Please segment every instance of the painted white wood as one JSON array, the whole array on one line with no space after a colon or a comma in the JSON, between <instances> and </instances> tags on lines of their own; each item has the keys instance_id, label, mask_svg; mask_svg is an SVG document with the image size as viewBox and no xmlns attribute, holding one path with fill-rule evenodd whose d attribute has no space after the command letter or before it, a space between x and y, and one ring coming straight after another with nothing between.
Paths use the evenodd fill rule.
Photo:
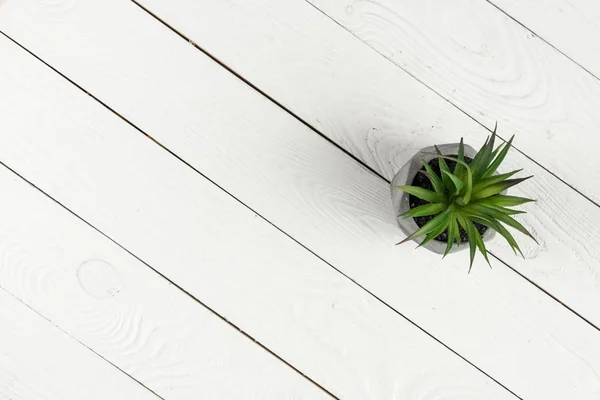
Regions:
<instances>
[{"instance_id":1,"label":"painted white wood","mask_svg":"<svg viewBox=\"0 0 600 400\"><path fill-rule=\"evenodd\" d=\"M0 167L0 220L0 287L31 307L76 340L103 357L165 399L232 399L249 398L272 399L301 399L330 398L327 394L200 304L105 237L3 167ZM29 358L13 366L25 368L44 359L45 355L36 356L42 344L53 345L45 337L47 329L22 342L16 335L0 341L0 348L27 348L35 338L40 342L29 350ZM94 376L94 365L81 364L77 367L81 374L90 375L86 382L109 387L111 380L106 374ZM3 369L8 376L21 370L10 365ZM104 389L92 398L112 399ZM119 398L130 399L126 391ZM46 398L62 399L59 395ZM80 394L78 399L89 398Z\"/></svg>"},{"instance_id":2,"label":"painted white wood","mask_svg":"<svg viewBox=\"0 0 600 400\"><path fill-rule=\"evenodd\" d=\"M157 396L76 341L39 315L2 289L0 289L0 400L103 400L107 399L122 400L159 400ZM20 259L16 258L10 261L19 263ZM2 258L2 264L6 264L7 258ZM6 231L2 226L2 237Z\"/></svg>"},{"instance_id":3,"label":"painted white wood","mask_svg":"<svg viewBox=\"0 0 600 400\"><path fill-rule=\"evenodd\" d=\"M600 125L600 81L585 71L484 0L432 0L414 1L380 0L308 0L317 7L396 65L407 71L491 130L498 120L501 135L507 140L514 132L518 139L516 147L600 205L600 163L596 149L600 147L600 136L597 132Z\"/></svg>"},{"instance_id":4,"label":"painted white wood","mask_svg":"<svg viewBox=\"0 0 600 400\"><path fill-rule=\"evenodd\" d=\"M471 119L457 110L361 43L306 3L257 0L232 3L210 3L199 1L173 0L168 3L152 0L141 0L156 14L334 140L389 177L418 150L434 143L457 142L462 134L468 142L478 147L487 132ZM522 154L511 152L503 168L507 170L523 168L525 173L536 177L520 185L512 193L540 200L537 204L524 207L529 213L521 219L540 241L540 246L520 235L519 239L527 260L516 257L501 237L489 246L494 254L596 325L600 327L600 245L594 237L600 223L600 210ZM212 176L227 178L216 157L203 163L199 160L213 156L185 145L191 139L175 140L170 132L160 136L159 125L165 132L178 121L170 117L155 117L166 104L146 106L155 110L151 117L125 104L120 110L126 110L152 134L156 133L168 144ZM119 91L127 82L121 81L112 89L94 84L95 79L86 74L87 64L74 69L72 56L58 57L45 53L67 71L88 84L93 90L116 102L124 95ZM341 256L325 244L330 237L326 235L310 247L343 263L357 258ZM235 157L244 160L265 149L262 144L246 143ZM254 206L264 201L261 189L249 200L256 183L252 182L240 196ZM141 103L143 94L135 94L135 86L129 84L130 103ZM190 126L206 126L194 114L193 107L189 107ZM94 39L88 39L72 49L82 53ZM103 75L102 60L95 58L93 68ZM178 87L177 92L187 91L191 99L195 97L193 85L186 89ZM289 211L283 210L275 221L287 221ZM175 69L163 68L160 75L179 74ZM234 192L241 185L233 178L228 188ZM268 205L262 209L273 215L279 209ZM114 69L111 76L128 76L127 72ZM160 63L151 55L146 55L148 64ZM263 163L254 174L259 174L270 165ZM362 261L370 264L371 253L363 255ZM300 214L296 217L307 221L311 214ZM37 47L40 51L52 45L46 43ZM98 47L120 46L112 42ZM284 176L281 185L289 185Z\"/></svg>"},{"instance_id":5,"label":"painted white wood","mask_svg":"<svg viewBox=\"0 0 600 400\"><path fill-rule=\"evenodd\" d=\"M514 399L511 394L256 215L12 43L0 37L0 53L5 61L0 66L0 93L16 93L13 97L0 96L0 158L80 215L315 380L342 398L426 398L431 392L442 398L479 399ZM18 197L17 189L0 184L4 197L0 201L0 219L14 230L6 237L20 245L4 245L19 263L4 270L12 289L47 314L82 334L134 375L170 398L197 398L192 390L203 385L202 370L217 384L231 368L228 390L236 391L228 398L246 398L249 392L257 398L287 398L281 388L287 388L299 397L306 397L286 378L262 363L259 353L252 371L244 372L244 355L250 351L227 337L227 332L208 331L210 319L201 324L201 311L130 257L46 205ZM341 208L341 218L375 218L391 238L397 235L389 216L369 215L352 205L357 198L347 195L348 187L342 187L341 197L328 189L304 159L305 150L299 149L297 162L279 168L298 177L295 183L307 187L316 196L296 199L318 202L336 195L326 206ZM340 177L365 174L354 161L349 160L311 134L306 143L323 156L333 155L333 168L340 161ZM75 278L78 267L86 259L107 261L118 274L102 274L102 288L84 276L83 291ZM276 109L265 116L285 130L302 134L288 115ZM273 110L268 102L242 85L241 97L252 96L267 110ZM299 205L323 214L329 209ZM92 296L114 295L108 299L96 301ZM226 75L214 75L218 87ZM223 165L235 160L220 155ZM21 204L22 213L10 217ZM465 273L455 268L456 275L465 278ZM217 135L227 133L214 126ZM255 381L257 388L243 387ZM259 389L270 389L263 397ZM231 342L231 350L222 349Z\"/></svg>"},{"instance_id":6,"label":"painted white wood","mask_svg":"<svg viewBox=\"0 0 600 400\"><path fill-rule=\"evenodd\" d=\"M600 19L600 3L596 0L529 0L525 1L513 0L488 0L572 59L597 77L600 77Z\"/></svg>"},{"instance_id":7,"label":"painted white wood","mask_svg":"<svg viewBox=\"0 0 600 400\"><path fill-rule=\"evenodd\" d=\"M462 253L442 261L431 254L391 245L401 237L391 212L387 183L371 174L234 77L130 3L80 1L77 6L64 12L32 2L7 3L0 26L48 61L111 105L308 247L372 291L468 359L525 398L594 398L600 389L597 373L600 363L599 332L502 265L491 271L478 265L476 275L466 276L466 255ZM333 376L344 363L325 362L297 343L306 342L289 318L309 318L311 307L287 297L331 279L322 267L302 271L314 280L299 284L300 274L282 269L278 257L300 263L297 251L273 242L261 225L225 208L229 199L208 196L187 169L166 174L173 166L155 150L113 129L102 129L100 134L74 135L86 129L61 125L89 119L80 100L75 111L55 119L47 109L50 98L41 94L20 104L21 112L14 100L3 102L11 128L4 130L0 156L35 182L149 262L199 296L304 371L328 387L356 387L352 394L364 391L364 367L347 382L349 374ZM330 338L344 338L355 329L324 317ZM329 306L322 296L334 290L316 290L305 297ZM22 121L28 106L41 115L37 121ZM18 68L26 81L43 74ZM535 260L548 253L544 247L529 255ZM48 83L44 92L57 96L58 89ZM52 127L51 133L39 134L39 124ZM414 147L431 138L415 135ZM219 237L229 245L225 248L211 244ZM28 29L44 29L44 35L30 35ZM253 286L257 281L269 283L268 290ZM270 296L269 304L258 304L265 292ZM20 79L6 72L7 85ZM356 346L344 345L338 354L345 354ZM104 22L111 20L111 31L107 33ZM218 259L218 267L206 263Z\"/></svg>"}]
</instances>

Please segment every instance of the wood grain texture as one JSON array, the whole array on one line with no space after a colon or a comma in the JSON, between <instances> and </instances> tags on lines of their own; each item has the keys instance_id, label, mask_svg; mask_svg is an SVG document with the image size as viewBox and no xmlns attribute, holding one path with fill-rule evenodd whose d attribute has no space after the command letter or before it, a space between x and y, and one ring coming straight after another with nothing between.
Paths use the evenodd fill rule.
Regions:
<instances>
[{"instance_id":1,"label":"wood grain texture","mask_svg":"<svg viewBox=\"0 0 600 400\"><path fill-rule=\"evenodd\" d=\"M6 169L0 166L0 218L2 222L0 229L0 287L22 301L68 334L130 375L164 399L228 399L249 398L272 399L300 399L331 398L316 386L191 298L122 249ZM106 374L93 377L95 367L82 364L76 367L95 385L110 386ZM0 347L29 346L29 340L22 342L16 336L0 342ZM24 367L36 362L36 352L33 347L28 353L30 358ZM112 399L105 390L89 398ZM41 346L46 340L41 331L38 338ZM126 391L117 398L129 399ZM10 374L13 369L10 365L4 370ZM59 395L45 398L63 399ZM88 398L81 393L79 399Z\"/></svg>"},{"instance_id":2,"label":"wood grain texture","mask_svg":"<svg viewBox=\"0 0 600 400\"><path fill-rule=\"evenodd\" d=\"M487 2L481 0L423 1L371 0L309 0L317 7L392 62L410 73L479 122L491 129L498 120L501 135L507 139L514 133L517 137L516 147L600 205L600 163L596 150L600 145L600 137L597 133L600 122L600 81L592 76Z\"/></svg>"},{"instance_id":3,"label":"wood grain texture","mask_svg":"<svg viewBox=\"0 0 600 400\"><path fill-rule=\"evenodd\" d=\"M600 2L593 0L530 0L526 1L510 0L487 0L512 17L593 74L597 77L600 77L600 31Z\"/></svg>"},{"instance_id":4,"label":"wood grain texture","mask_svg":"<svg viewBox=\"0 0 600 400\"><path fill-rule=\"evenodd\" d=\"M0 53L7 57L0 67L0 93L19 93L11 98L0 96L0 157L49 193L272 350L342 398L373 398L514 399L513 395L455 355L205 179L15 45L0 38ZM208 395L202 398L288 398L285 388L298 397L318 398L318 392L303 397L303 389L262 362L257 353L255 366L244 361L248 351L209 326L210 317L203 324L199 319L201 313L149 270L73 223L51 221L52 213L34 205L23 208L33 215L13 216L12 233L3 236L20 245L4 245L11 259L23 261L5 270L14 291L94 342L135 376L169 398L198 398L197 393L218 386L231 367L226 395ZM279 168L298 178L295 183L315 195L298 199L340 207L345 218L362 215L351 199L312 176L301 147L294 162ZM95 282L96 261L87 275L79 273L85 260L103 260L116 269ZM366 174L355 162L346 159L334 173L342 176ZM286 131L297 124L284 112L266 114ZM25 201L9 197L0 209L8 214ZM252 96L263 106L272 107L249 89L241 97ZM327 214L329 209L310 205L302 208ZM223 166L235 160L218 154ZM326 156L332 147L317 148ZM395 228L388 223L388 233L395 236ZM29 240L34 244L17 252ZM253 118L245 126L260 122ZM7 186L2 192L15 193ZM217 88L223 83L215 76ZM367 215L363 218L390 218ZM221 348L231 341L231 349ZM216 126L214 132L226 134ZM37 249L36 255L24 260ZM47 260L50 255L61 258Z\"/></svg>"},{"instance_id":5,"label":"wood grain texture","mask_svg":"<svg viewBox=\"0 0 600 400\"><path fill-rule=\"evenodd\" d=\"M209 3L200 1L174 0L168 3L152 0L141 0L149 9L295 113L388 178L417 151L434 143L458 142L461 136L474 146L479 146L488 132L346 32L309 5L302 2L285 2L259 0L229 3ZM540 247L526 238L519 238L526 256L526 260L516 257L506 243L499 238L489 246L494 254L596 325L600 327L600 246L594 237L600 222L600 210L519 152L512 151L503 166L507 171L521 168L536 178L519 185L514 194L539 199L538 203L524 207L529 213L521 220L540 241ZM160 137L213 176L222 176L217 160L200 164L200 159L207 157L200 149L198 155L186 145L172 139L169 133ZM74 69L70 57L53 57L73 76L77 76L111 100L119 101L118 88L94 85L94 79L83 74L84 65ZM176 119L151 118L124 105L148 131L161 133L153 128L160 125L166 132ZM265 148L247 143L236 158L245 159ZM140 102L141 95L134 95L134 86L130 86L131 103ZM205 126L198 116L192 116L193 126ZM163 70L162 75L181 74L174 68ZM249 199L253 188L243 188L244 199ZM283 210L276 221L285 221L288 210ZM146 55L148 63L160 63L153 55ZM103 60L94 59L100 77L104 75L99 66ZM190 99L196 96L192 88L176 90L189 92ZM270 215L277 212L277 207L266 206ZM253 205L266 201L258 197L249 203ZM155 114L165 107L152 105ZM72 51L85 51L83 43ZM230 188L235 189L240 183L232 182ZM188 115L194 114L193 107L189 107ZM366 264L371 255L364 255ZM38 46L40 51L49 44ZM297 218L308 219L307 214ZM521 143L521 135L515 141ZM330 240L325 234L322 240Z\"/></svg>"},{"instance_id":6,"label":"wood grain texture","mask_svg":"<svg viewBox=\"0 0 600 400\"><path fill-rule=\"evenodd\" d=\"M76 341L22 303L0 288L0 399L5 400L103 400L107 399L122 400L157 400L160 399L145 388ZM2 262L4 267L7 259L3 257Z\"/></svg>"},{"instance_id":7,"label":"wood grain texture","mask_svg":"<svg viewBox=\"0 0 600 400\"><path fill-rule=\"evenodd\" d=\"M196 50L131 3L80 1L75 9L51 17L54 10L34 2L9 3L0 17L0 26L71 77L298 240L517 393L526 398L595 398L599 392L599 332L502 265L492 270L476 267L477 275L466 276L467 254L460 253L441 261L436 255L391 245L402 237L391 213L388 184L372 174ZM318 307L340 309L333 297L345 292L320 287L340 277L321 265L308 269L295 246L275 242L258 217L246 221L247 213L236 212L227 197L206 194L206 183L186 168L170 172L177 164L137 138L111 127L100 130L102 135L75 135L86 130L71 123L90 119L79 100L76 112L66 113L72 106L62 106L59 119L48 111L25 127L21 109L46 110L49 96L40 93L17 106L14 100L3 103L11 128L3 130L0 157L173 279L191 286L190 290L328 388L348 396L374 390L389 394L395 391L389 381L367 384L366 371L381 380L381 371L357 364L326 357L324 350L357 329L318 312L320 323L308 322ZM293 328L305 322L328 340L318 351L307 351L304 330ZM17 80L26 82L41 75L40 71L28 73L20 66L18 74L6 72L6 85ZM416 134L413 143L391 136L409 152L432 138ZM343 355L352 349L370 354L371 349L344 342L336 352ZM44 26L45 35L29 35L29 28ZM52 127L51 133L39 134L39 123ZM482 136L472 126L471 143ZM57 95L53 84L42 92ZM339 365L359 371L345 373ZM111 20L110 35L103 27ZM330 21L310 7L321 20ZM226 247L213 245L218 238ZM300 284L302 275L312 279ZM252 285L263 281L268 288ZM391 65L393 74L403 73ZM201 267L201 277L193 273Z\"/></svg>"}]
</instances>

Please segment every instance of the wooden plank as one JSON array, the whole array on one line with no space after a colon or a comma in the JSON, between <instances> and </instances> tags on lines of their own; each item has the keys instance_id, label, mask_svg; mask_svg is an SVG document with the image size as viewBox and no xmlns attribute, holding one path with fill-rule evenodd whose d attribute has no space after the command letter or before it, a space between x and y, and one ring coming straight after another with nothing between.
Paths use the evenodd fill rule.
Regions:
<instances>
[{"instance_id":1,"label":"wooden plank","mask_svg":"<svg viewBox=\"0 0 600 400\"><path fill-rule=\"evenodd\" d=\"M462 134L475 146L480 145L486 132L478 124L420 85L393 65L380 57L308 5L264 0L213 4L183 0L174 0L168 3L143 0L158 15L305 120L388 177L419 149L432 144L457 141ZM539 199L539 203L525 208L529 213L522 221L539 239L541 246L522 238L520 244L525 248L526 260L516 258L504 241L498 239L490 247L493 253L594 324L600 327L600 246L594 238L600 221L600 210L563 184L546 171L518 152L511 152L504 167L508 170L520 168L536 177L514 190L515 194ZM204 171L225 180L227 171L219 168L219 157L187 145L188 138L178 141L160 132L177 123L176 118L150 117L124 104L120 110L127 111L150 132L155 134ZM329 259L352 265L358 261L355 255L343 257L325 244L340 233L333 229L318 239L306 231L314 241L301 240ZM84 66L73 68L71 58L65 57L61 66L111 100L119 101L118 89L94 84L94 79L83 75ZM255 207L265 201L261 195L267 189L257 189L255 181L243 189L243 198ZM246 143L235 157L245 159L265 149L263 143ZM369 264L383 255L382 249L375 258L371 253L360 254L362 262ZM138 103L144 100L129 85L130 102ZM271 220L283 225L290 211L282 209L282 213ZM266 204L262 209L273 216L279 209ZM259 174L266 168L280 168L265 164L249 175ZM155 115L166 106L148 105ZM175 69L164 68L162 75L179 74ZM205 126L195 115L190 126ZM238 189L240 183L231 178L230 190ZM193 99L194 86L176 90L187 91ZM309 220L312 215L298 214L296 219ZM146 63L160 63L151 54ZM94 59L94 69L103 63L101 59ZM83 43L73 51L85 51ZM113 69L113 76L126 75ZM191 67L188 83L194 79ZM288 232L298 228L285 225ZM283 177L280 185L290 185ZM47 55L57 63L61 59ZM120 88L128 82L118 82ZM257 194L249 201L252 191ZM41 51L48 44L37 47Z\"/></svg>"},{"instance_id":2,"label":"wooden plank","mask_svg":"<svg viewBox=\"0 0 600 400\"><path fill-rule=\"evenodd\" d=\"M525 2L516 0L488 0L493 4L512 17L583 67L596 76L600 78L600 41L596 40L600 37L600 2L593 0L529 0Z\"/></svg>"},{"instance_id":3,"label":"wooden plank","mask_svg":"<svg viewBox=\"0 0 600 400\"><path fill-rule=\"evenodd\" d=\"M600 203L600 164L596 152L600 144L597 128L600 124L600 114L597 110L600 103L600 81L588 73L488 3L480 0L463 0L441 1L436 0L414 1L379 0L375 1L335 0L308 0L313 4L393 63L411 74L479 122L491 129L498 120L501 135L507 139L514 133L517 137L516 147L598 204Z\"/></svg>"},{"instance_id":4,"label":"wooden plank","mask_svg":"<svg viewBox=\"0 0 600 400\"><path fill-rule=\"evenodd\" d=\"M175 0L167 3L151 0L141 0L145 6L291 110L389 178L410 157L421 148L432 144L457 141L463 133L469 142L479 145L485 132L476 123L368 49L341 29L334 26L309 5L260 0L241 3L233 7L223 4L209 6L199 1ZM527 260L516 259L511 250L504 242L498 241L491 246L493 253L598 326L600 322L600 247L592 237L600 221L600 210L523 155L513 152L507 161L506 170L524 168L527 174L534 174L537 178L524 184L514 193L540 199L539 205L525 208L531 213L523 220L542 242L540 247L527 240L520 240L526 248ZM295 95L308 91L307 95Z\"/></svg>"},{"instance_id":5,"label":"wooden plank","mask_svg":"<svg viewBox=\"0 0 600 400\"><path fill-rule=\"evenodd\" d=\"M0 167L0 218L3 222L0 232L0 287L23 301L69 335L109 361L165 399L223 398L263 398L280 399L303 398L330 398L323 391L207 309L98 232L27 184L4 167ZM110 386L104 375L98 375L96 385ZM81 364L78 368L82 373L94 375L94 371ZM9 339L1 345L9 347L22 345ZM35 351L32 347L28 364L35 361ZM10 365L4 370L10 375L13 369ZM40 344L48 342L41 335Z\"/></svg>"},{"instance_id":6,"label":"wooden plank","mask_svg":"<svg viewBox=\"0 0 600 400\"><path fill-rule=\"evenodd\" d=\"M443 264L431 254L390 246L399 235L389 208L388 186L235 79L129 3L103 3L102 7L83 2L55 25L42 18L49 9L33 7L27 15L40 26L47 24L44 37L50 37L49 47L37 45L35 37L25 41L79 82L84 81L125 115L178 152L337 267L350 275L497 378L532 398L576 394L585 397L597 391L596 365L598 332L506 269L481 270L476 279L464 279L465 254L456 255ZM299 311L286 309L275 315L272 304L253 310L240 310L233 300L250 304L248 282L279 282L280 294L296 293L299 287L295 273L293 279L277 270L231 270L231 265L243 264L239 257L264 250L264 240L251 245L244 241L235 252L214 252L197 244L208 241L201 212L209 213L213 225L215 214L192 199L208 200L186 181L180 184L164 177L156 155L142 157L153 162L131 164L131 154L144 154L139 145L127 145L122 134L104 147L112 162L121 160L119 173L107 176L101 142L73 135L59 139L78 150L55 146L51 135L31 137L40 130L36 125L7 137L2 155L26 174L128 247L179 281L193 282L195 292L219 305L224 315L256 330L268 330L269 346L287 359L300 360L308 354L305 348L288 346L297 332L264 327L266 315L271 321ZM190 270L206 259L234 258L211 272L211 281L190 277ZM262 238L256 227L247 221L220 233L229 240L232 231ZM119 201L103 198L101 203L93 193L111 193L117 182L121 193ZM148 182L147 176L164 179L162 186L134 186L127 182ZM165 209L194 211L163 219ZM116 71L101 61L120 58ZM107 36L102 21L111 19L112 34ZM316 365L301 370L323 369L323 362L308 360ZM321 375L331 380L331 363ZM82 129L56 127L58 133ZM334 337L343 336L353 328L340 330ZM87 163L76 172L70 166L82 163ZM325 290L309 296L320 300ZM212 202L222 208L222 198ZM15 107L12 99L4 108ZM26 163L35 158L37 166Z\"/></svg>"},{"instance_id":7,"label":"wooden plank","mask_svg":"<svg viewBox=\"0 0 600 400\"><path fill-rule=\"evenodd\" d=\"M0 96L0 159L14 166L42 188L191 293L305 373L343 398L419 398L432 391L446 397L456 394L465 399L510 399L514 396L428 336L178 160L13 44L1 37L0 93L17 93L13 96ZM192 398L198 387L208 390L207 379L218 385L229 371L232 394L200 396L207 398L244 398L251 392L258 398L282 398L299 397L318 398L318 394L303 395L297 384L264 363L261 353L244 360L249 351L228 339L226 331L209 331L210 316L201 324L201 311L137 262L76 224L51 220L58 211L20 199L14 188L4 185L0 211L7 214L2 225L13 227L12 240L32 244L14 257L29 275L49 265L58 267L42 275L44 284L20 289L18 276L11 281L21 297L32 291L27 299L48 314L86 335L129 370L168 398ZM86 259L102 259L118 270L122 289L108 303L95 301L84 294L74 278L77 267ZM270 114L287 130L296 124L286 113ZM164 369L155 360L150 366L141 362L153 358L163 342ZM348 159L340 165L349 173L360 174L360 167ZM198 375L208 366L217 370L203 379ZM36 253L27 264L22 260L30 253ZM310 177L306 185L323 183ZM228 353L220 345L232 342ZM93 287L90 293L108 293ZM21 205L22 211L7 222Z\"/></svg>"},{"instance_id":8,"label":"wooden plank","mask_svg":"<svg viewBox=\"0 0 600 400\"><path fill-rule=\"evenodd\" d=\"M115 400L152 399L159 400L157 396L79 343L0 288L0 400L40 400L44 399L79 400L83 399L96 400L114 399ZM2 261L3 267L8 261L13 263L19 260L9 258L15 254L4 254ZM8 232L3 225L0 229L0 234L4 243Z\"/></svg>"},{"instance_id":9,"label":"wooden plank","mask_svg":"<svg viewBox=\"0 0 600 400\"><path fill-rule=\"evenodd\" d=\"M388 184L370 173L242 83L130 3L103 2L102 6L87 2L63 15L60 25L45 13L56 11L36 5L28 10L24 28L38 29L43 25L45 34L32 36L14 24L10 31L39 54L155 137L302 243L512 389L529 398L595 395L599 385L594 370L598 360L598 332L506 268L479 269L476 278L466 277L466 256L463 252L441 262L437 256L391 245L401 236L390 209ZM102 192L113 186L105 180L99 141L76 140L77 155L52 145L47 136L31 138L22 131L0 147L4 158L105 230L154 265L169 269L169 275L195 285L203 296L221 303L223 297L237 299L252 289L237 275L246 272L248 283L289 279L287 275L243 271L227 272L228 263L212 272L211 282L190 278L190 260L203 260L207 250L198 246L206 238L201 217L178 214L165 221L163 209L204 212L192 184L163 183L171 192L158 187L130 187L125 183L118 185L123 192L119 204L101 204L86 190L74 190L94 182L94 192ZM138 145L120 158L129 179L120 174L110 177L112 182L144 182L148 173L158 180L164 168L156 165L130 165L129 154L143 154ZM243 326L259 328L264 312L256 317L229 304L219 304ZM249 247L244 241L234 254L213 254L213 259L258 253L262 242ZM430 141L430 137L416 135L413 143L403 140L407 154ZM481 127L464 123L464 127L472 142L481 137ZM249 224L241 223L223 236L242 230L259 237ZM543 247L528 254L535 263L548 254ZM279 285L283 294L296 292L298 282ZM572 257L557 252L547 259L551 264ZM19 18L19 7L5 8L4 16ZM128 147L121 137L105 153ZM286 331L280 334L270 331L271 340L292 339ZM133 212L151 199L157 199L144 209L144 219ZM281 351L294 352L299 359L307 352L283 346ZM84 159L87 165L76 173L70 166ZM48 160L68 160L59 169L53 161L41 167L41 163ZM409 97L413 103L426 92L416 92ZM451 113L451 117L464 122L464 115ZM107 20L111 20L111 35L104 28ZM544 207L552 206L552 198L543 201ZM357 53L357 63L369 63ZM37 166L27 165L29 159L36 159ZM183 262L175 264L170 257L179 257ZM402 73L392 65L392 75ZM317 16L331 25L327 19L314 10ZM347 329L334 336L344 336ZM181 231L185 237L172 234Z\"/></svg>"}]
</instances>

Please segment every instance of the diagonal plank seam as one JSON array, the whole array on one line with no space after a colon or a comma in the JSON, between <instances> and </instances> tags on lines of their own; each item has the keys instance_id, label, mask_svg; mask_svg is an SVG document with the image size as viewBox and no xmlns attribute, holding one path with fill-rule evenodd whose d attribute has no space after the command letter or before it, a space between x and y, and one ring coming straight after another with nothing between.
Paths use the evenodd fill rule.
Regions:
<instances>
[{"instance_id":1,"label":"diagonal plank seam","mask_svg":"<svg viewBox=\"0 0 600 400\"><path fill-rule=\"evenodd\" d=\"M322 386L275 353L235 324L220 314L203 302L191 294L178 284L140 258L129 250L70 209L6 164L0 159L0 164L19 178L26 182L45 196L91 228L113 243L143 264L200 305L204 308L236 330L248 339L255 343L260 347L302 376L334 399L339 399ZM157 394L133 377L69 334L69 336L114 366L153 393ZM87 92L86 93L121 118L127 123L139 131L140 130L118 114L113 111L91 94ZM145 135L164 149L164 147L147 135ZM46 318L34 310L28 305L23 303L44 318ZM57 325L52 324L59 329ZM82 90L79 86L74 85Z\"/></svg>"},{"instance_id":2,"label":"diagonal plank seam","mask_svg":"<svg viewBox=\"0 0 600 400\"><path fill-rule=\"evenodd\" d=\"M217 63L243 82L268 99L325 140L339 150L361 165L364 168L380 178L385 182L389 184L390 180L338 144L284 105L269 95L225 64L216 57L198 45L185 35L139 3L135 0L130 0L135 4L177 35ZM567 305L558 298L518 271L498 256L488 250L489 254L528 282L584 321L595 329L600 331L599 327ZM599 205L544 167L519 150L513 147L527 158L542 168L563 183L588 200L600 208ZM490 129L450 102L447 98L443 99L449 103L471 119L491 133ZM421 81L408 72L406 73L441 97L443 97ZM332 20L334 22L345 30L347 30L336 21ZM193 169L195 169L182 160L180 160ZM170 150L165 149L176 157ZM355 37L355 35L348 31L350 33Z\"/></svg>"},{"instance_id":3,"label":"diagonal plank seam","mask_svg":"<svg viewBox=\"0 0 600 400\"><path fill-rule=\"evenodd\" d=\"M130 0L136 5L174 33L200 51L237 78L289 114L308 128L320 136L332 145L358 163L365 169L389 183L389 181L379 172L370 166L366 164L356 156L347 150L341 147L335 142L303 119L284 105L248 80L231 68L218 58L201 47L174 27L169 24L154 13L146 8L135 0Z\"/></svg>"},{"instance_id":4,"label":"diagonal plank seam","mask_svg":"<svg viewBox=\"0 0 600 400\"><path fill-rule=\"evenodd\" d=\"M411 77L459 111L491 133L492 130L474 117L437 91L432 87L406 69L398 65L384 55L375 50L372 46L364 42L355 34L345 27L307 0L305 0L309 5L318 11L338 26L347 32L353 37L358 40L361 44L366 46L388 62L392 63L396 67L407 73ZM543 165L513 145L512 148L543 169L562 183L596 206L600 208L600 205L590 197L560 177ZM498 137L506 142L506 140L499 135L496 136ZM139 5L135 0L130 0L133 2ZM167 26L172 29L170 26L163 22ZM533 32L532 32L535 36L539 37ZM180 34L179 36L186 37ZM212 58L216 60L213 56Z\"/></svg>"},{"instance_id":5,"label":"diagonal plank seam","mask_svg":"<svg viewBox=\"0 0 600 400\"><path fill-rule=\"evenodd\" d=\"M5 33L0 30L1 34L70 83L89 96L119 118L149 139L165 151L234 199L246 208L330 267L395 313L425 334L517 398L523 400L520 396L466 358L420 326L362 285L324 259L309 248L287 233L208 177L180 157L95 96L91 93L56 69ZM209 311L288 366L329 395L333 398L338 399L335 395L257 340L193 295L105 233L80 216L15 170L0 160L0 164L6 168L77 218L115 244L163 278ZM324 138L330 143L388 183L388 180L358 160L353 155L342 149L334 142L324 136ZM280 106L321 136L319 132L282 106ZM236 73L227 68L231 72L245 82L243 78L239 77ZM189 40L193 45L202 51L199 47ZM220 64L218 60L209 55L214 60ZM272 100L275 104L280 105L276 101ZM183 35L179 36L187 40ZM503 264L508 265L501 260ZM262 94L261 90L257 89Z\"/></svg>"},{"instance_id":6,"label":"diagonal plank seam","mask_svg":"<svg viewBox=\"0 0 600 400\"><path fill-rule=\"evenodd\" d=\"M82 346L97 356L101 359L109 364L141 386L156 396L158 399L165 400L164 398L143 383L103 356L64 330L26 303L5 289L0 286L0 290L1 290L35 313L37 315L46 321L50 323L53 327L57 329ZM2 165L23 180L28 183L36 189L40 190L28 181L24 179L14 171L8 167L2 162L0 160L0 164Z\"/></svg>"},{"instance_id":7,"label":"diagonal plank seam","mask_svg":"<svg viewBox=\"0 0 600 400\"><path fill-rule=\"evenodd\" d=\"M600 80L600 77L597 76L592 72L565 53L541 36L539 35L533 30L509 14L500 7L495 4L490 0L486 0L487 2L499 11L504 14L513 21L528 31L552 48L578 66L593 77Z\"/></svg>"}]
</instances>

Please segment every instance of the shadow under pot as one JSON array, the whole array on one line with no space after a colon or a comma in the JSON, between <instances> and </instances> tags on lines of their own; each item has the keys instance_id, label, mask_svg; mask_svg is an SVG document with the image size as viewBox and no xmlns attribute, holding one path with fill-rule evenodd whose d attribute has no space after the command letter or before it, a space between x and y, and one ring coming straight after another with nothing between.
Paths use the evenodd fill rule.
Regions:
<instances>
[{"instance_id":1,"label":"shadow under pot","mask_svg":"<svg viewBox=\"0 0 600 400\"><path fill-rule=\"evenodd\" d=\"M428 179L424 174L419 174L418 170L424 170L422 159L429 164L439 176L439 169L438 158L435 154L436 150L434 145L423 149L414 156L400 169L391 182L391 193L393 209L395 213L397 222L404 234L408 236L413 233L435 216L411 218L404 218L399 216L405 212L426 202L394 187L403 185L420 186L433 191ZM445 231L439 236L425 244L423 247L437 254L444 254L447 244L447 232ZM458 157L459 143L437 146L443 155L451 157ZM477 229L481 235L484 242L490 241L495 235L495 231L475 222ZM460 246L454 245L450 251L452 253L469 248L466 232L460 226L461 240ZM478 152L470 146L465 144L464 149L465 162L470 163ZM454 168L455 162L450 160L446 160L449 167ZM413 238L415 242L420 243L425 237Z\"/></svg>"}]
</instances>

